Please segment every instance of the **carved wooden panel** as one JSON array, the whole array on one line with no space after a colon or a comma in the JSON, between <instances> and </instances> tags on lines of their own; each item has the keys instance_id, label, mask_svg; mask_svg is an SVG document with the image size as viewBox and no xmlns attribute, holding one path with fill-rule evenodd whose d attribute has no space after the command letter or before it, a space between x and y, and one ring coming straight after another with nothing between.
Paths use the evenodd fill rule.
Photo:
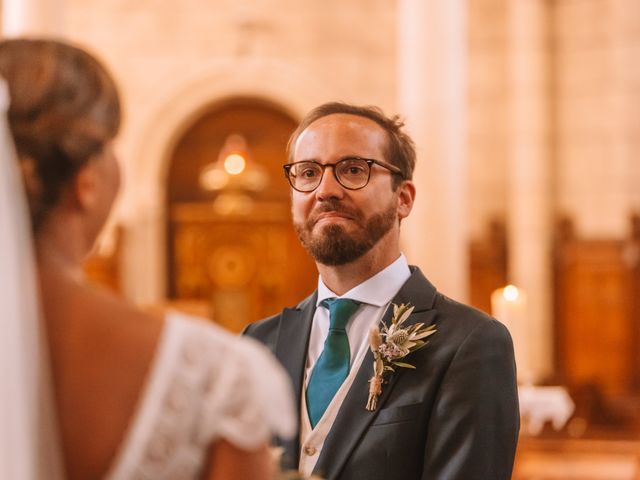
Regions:
<instances>
[{"instance_id":1,"label":"carved wooden panel","mask_svg":"<svg viewBox=\"0 0 640 480\"><path fill-rule=\"evenodd\" d=\"M168 238L169 296L174 303L198 305L198 301L207 302L213 319L236 332L249 322L280 312L283 307L295 305L315 289L317 281L317 269L299 243L290 220L290 189L281 167L286 161L286 144L297 123L286 112L262 100L247 98L236 98L214 106L198 119L176 144L168 174ZM261 190L240 190L229 187L208 191L201 187L199 176L203 169L217 159L232 134L240 134L246 141L249 160L266 174L267 181Z\"/></svg>"},{"instance_id":2,"label":"carved wooden panel","mask_svg":"<svg viewBox=\"0 0 640 480\"><path fill-rule=\"evenodd\" d=\"M317 272L314 264L300 245L290 223L288 206L278 203L263 203L254 205L254 209L249 215L223 216L216 214L209 204L178 204L173 207L171 214L173 237L174 261L173 265L176 299L202 299L210 302L212 316L215 321L234 331L239 331L248 323L278 312L285 306L295 305L315 289L317 278Z\"/></svg>"},{"instance_id":3,"label":"carved wooden panel","mask_svg":"<svg viewBox=\"0 0 640 480\"><path fill-rule=\"evenodd\" d=\"M639 384L638 353L640 330L638 322L638 301L640 281L639 269L640 240L635 234L626 239L582 239L574 236L570 224L566 222L561 225L555 248L555 296L557 356L559 370L567 384L574 388L588 386L596 389L609 399L638 393Z\"/></svg>"},{"instance_id":4,"label":"carved wooden panel","mask_svg":"<svg viewBox=\"0 0 640 480\"><path fill-rule=\"evenodd\" d=\"M491 294L494 290L507 285L507 247L505 226L504 222L493 221L489 225L485 236L472 242L470 249L470 301L472 305L490 314L491 310Z\"/></svg>"}]
</instances>

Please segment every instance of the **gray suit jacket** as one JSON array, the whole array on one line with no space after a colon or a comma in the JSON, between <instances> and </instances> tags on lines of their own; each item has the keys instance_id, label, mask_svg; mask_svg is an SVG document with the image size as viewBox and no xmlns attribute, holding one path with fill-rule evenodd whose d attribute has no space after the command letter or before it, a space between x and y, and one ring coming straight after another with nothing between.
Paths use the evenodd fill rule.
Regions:
<instances>
[{"instance_id":1,"label":"gray suit jacket","mask_svg":"<svg viewBox=\"0 0 640 480\"><path fill-rule=\"evenodd\" d=\"M507 480L511 475L519 428L519 417L513 347L509 333L502 324L479 311L441 295L416 267L412 267L412 274L393 300L395 304L410 303L416 307L407 323L436 324L437 332L429 338L429 344L405 358L417 369L399 369L387 377L375 412L365 410L368 394L368 382L373 372L373 354L368 352L330 430L314 471L328 480L440 479L445 480ZM288 372L297 395L296 405L300 405L304 367L317 294L315 293L293 309L286 309L280 314L250 325L244 332L269 346ZM298 438L284 443L286 468L297 468L300 447ZM383 320L388 324L391 316L390 308Z\"/></svg>"}]
</instances>

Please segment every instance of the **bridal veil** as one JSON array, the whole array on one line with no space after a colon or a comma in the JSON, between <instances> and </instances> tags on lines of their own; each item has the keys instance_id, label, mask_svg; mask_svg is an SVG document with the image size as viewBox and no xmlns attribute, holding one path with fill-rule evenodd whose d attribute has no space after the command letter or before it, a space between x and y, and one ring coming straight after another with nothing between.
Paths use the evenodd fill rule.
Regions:
<instances>
[{"instance_id":1,"label":"bridal veil","mask_svg":"<svg viewBox=\"0 0 640 480\"><path fill-rule=\"evenodd\" d=\"M63 479L60 442L57 433L50 372L50 366L43 323L40 319L33 248L28 210L23 187L7 122L7 114L9 107L9 93L6 83L0 79L0 307L3 311L0 315L0 478L27 480L45 479L58 480Z\"/></svg>"}]
</instances>

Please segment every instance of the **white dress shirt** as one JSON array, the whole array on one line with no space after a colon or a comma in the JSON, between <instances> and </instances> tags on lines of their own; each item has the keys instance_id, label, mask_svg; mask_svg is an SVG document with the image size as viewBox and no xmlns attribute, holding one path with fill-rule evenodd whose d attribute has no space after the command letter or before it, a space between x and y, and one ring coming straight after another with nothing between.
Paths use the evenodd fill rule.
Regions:
<instances>
[{"instance_id":1,"label":"white dress shirt","mask_svg":"<svg viewBox=\"0 0 640 480\"><path fill-rule=\"evenodd\" d=\"M354 379L369 348L368 339L370 329L380 322L392 299L411 275L406 259L402 253L398 259L377 274L339 297L323 283L321 276L318 281L318 296L310 336L301 397L300 442L301 447L299 469L306 476L310 476L317 461L328 433L336 417L340 407ZM313 368L322 352L329 327L329 310L320 304L327 298L348 298L363 303L349 321L346 327L350 350L350 372L314 429L311 428L306 405L306 390Z\"/></svg>"}]
</instances>

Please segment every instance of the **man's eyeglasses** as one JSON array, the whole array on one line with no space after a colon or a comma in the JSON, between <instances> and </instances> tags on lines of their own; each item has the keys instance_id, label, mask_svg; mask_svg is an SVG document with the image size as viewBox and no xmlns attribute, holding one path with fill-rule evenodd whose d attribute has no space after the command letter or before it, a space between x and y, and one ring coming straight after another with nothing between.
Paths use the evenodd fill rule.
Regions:
<instances>
[{"instance_id":1,"label":"man's eyeglasses","mask_svg":"<svg viewBox=\"0 0 640 480\"><path fill-rule=\"evenodd\" d=\"M324 172L327 167L332 167L334 176L340 185L345 188L351 190L357 190L363 188L368 184L371 174L371 169L374 163L388 170L394 174L402 176L401 170L396 166L377 160L358 157L348 157L334 163L321 164L315 161L304 161L286 164L283 166L285 174L291 186L296 190L302 192L310 192L316 189L320 184L322 180Z\"/></svg>"}]
</instances>

